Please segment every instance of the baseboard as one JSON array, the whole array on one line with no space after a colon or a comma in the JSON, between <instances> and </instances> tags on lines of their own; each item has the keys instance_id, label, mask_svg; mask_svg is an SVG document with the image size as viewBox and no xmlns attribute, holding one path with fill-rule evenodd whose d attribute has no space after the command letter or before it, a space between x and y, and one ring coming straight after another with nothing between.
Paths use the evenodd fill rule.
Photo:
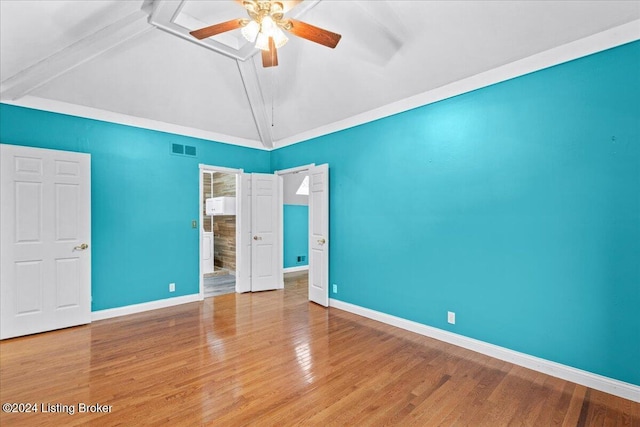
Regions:
<instances>
[{"instance_id":1,"label":"baseboard","mask_svg":"<svg viewBox=\"0 0 640 427\"><path fill-rule=\"evenodd\" d=\"M305 271L309 269L308 265L303 265L305 266L299 266L284 268L283 271L285 273L289 273L294 272Z\"/></svg>"},{"instance_id":2,"label":"baseboard","mask_svg":"<svg viewBox=\"0 0 640 427\"><path fill-rule=\"evenodd\" d=\"M143 312L157 309L164 308L202 300L200 293L159 300L143 303L130 305L111 309L99 310L91 313L91 320L94 321L107 319L121 316Z\"/></svg>"},{"instance_id":3,"label":"baseboard","mask_svg":"<svg viewBox=\"0 0 640 427\"><path fill-rule=\"evenodd\" d=\"M339 309L403 329L439 340L502 360L556 377L640 403L640 386L613 379L533 356L436 328L338 300L330 299L329 303L330 307Z\"/></svg>"}]
</instances>

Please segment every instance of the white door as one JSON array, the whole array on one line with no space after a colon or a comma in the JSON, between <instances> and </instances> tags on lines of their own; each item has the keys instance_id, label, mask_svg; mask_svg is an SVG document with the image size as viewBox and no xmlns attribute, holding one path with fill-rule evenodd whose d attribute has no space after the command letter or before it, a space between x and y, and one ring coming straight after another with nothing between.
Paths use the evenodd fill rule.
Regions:
<instances>
[{"instance_id":1,"label":"white door","mask_svg":"<svg viewBox=\"0 0 640 427\"><path fill-rule=\"evenodd\" d=\"M214 272L214 237L213 232L208 232L202 231L202 247L201 251L202 257L202 270L203 274L211 273Z\"/></svg>"},{"instance_id":2,"label":"white door","mask_svg":"<svg viewBox=\"0 0 640 427\"><path fill-rule=\"evenodd\" d=\"M255 292L282 288L282 268L282 252L280 248L280 238L282 217L281 212L281 177L273 174L261 174L253 173L251 177L251 276L251 291Z\"/></svg>"},{"instance_id":3,"label":"white door","mask_svg":"<svg viewBox=\"0 0 640 427\"><path fill-rule=\"evenodd\" d=\"M89 323L91 318L90 181L90 154L85 154L7 145L0 145L0 204L1 208L0 235L0 339L24 335Z\"/></svg>"},{"instance_id":4,"label":"white door","mask_svg":"<svg viewBox=\"0 0 640 427\"><path fill-rule=\"evenodd\" d=\"M328 281L329 251L329 228L328 223L329 213L328 182L329 176L327 164L309 167L309 267L308 294L309 300L327 307L329 302Z\"/></svg>"}]
</instances>

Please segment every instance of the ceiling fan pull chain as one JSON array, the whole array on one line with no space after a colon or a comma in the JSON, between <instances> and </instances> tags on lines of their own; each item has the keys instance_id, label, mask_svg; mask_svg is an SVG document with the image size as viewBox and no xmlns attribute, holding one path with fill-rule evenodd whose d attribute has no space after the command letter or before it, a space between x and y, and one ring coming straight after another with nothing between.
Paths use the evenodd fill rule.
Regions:
<instances>
[{"instance_id":1,"label":"ceiling fan pull chain","mask_svg":"<svg viewBox=\"0 0 640 427\"><path fill-rule=\"evenodd\" d=\"M274 84L275 74L272 69L271 78L271 90L272 94L271 98L272 116L272 127L274 127L275 118L274 109L274 101L275 95Z\"/></svg>"}]
</instances>

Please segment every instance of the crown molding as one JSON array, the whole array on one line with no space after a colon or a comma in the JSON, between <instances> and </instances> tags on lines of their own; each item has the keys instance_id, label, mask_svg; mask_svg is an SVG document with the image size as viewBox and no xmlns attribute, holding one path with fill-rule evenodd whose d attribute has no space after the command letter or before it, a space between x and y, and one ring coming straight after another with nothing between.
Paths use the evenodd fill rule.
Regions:
<instances>
[{"instance_id":1,"label":"crown molding","mask_svg":"<svg viewBox=\"0 0 640 427\"><path fill-rule=\"evenodd\" d=\"M640 19L548 50L458 81L427 91L339 121L275 141L275 149L280 148L357 126L459 95L576 59L628 43L635 41L640 39Z\"/></svg>"},{"instance_id":2,"label":"crown molding","mask_svg":"<svg viewBox=\"0 0 640 427\"><path fill-rule=\"evenodd\" d=\"M55 100L27 95L15 101L1 101L5 104L85 118L107 122L190 137L250 148L266 150L260 141L242 138L224 134L203 130L125 114Z\"/></svg>"},{"instance_id":3,"label":"crown molding","mask_svg":"<svg viewBox=\"0 0 640 427\"><path fill-rule=\"evenodd\" d=\"M124 114L27 95L15 100L1 100L6 104L60 113L192 137L223 143L269 151L305 141L360 125L429 104L543 69L635 41L640 40L640 19L634 21L499 67L405 99L320 127L278 140L273 141L273 148L265 146L261 141L243 138ZM253 61L238 61L239 69L254 67ZM262 97L258 87L253 95ZM251 72L246 72L243 78L250 78ZM263 122L268 124L268 120L264 118Z\"/></svg>"}]
</instances>

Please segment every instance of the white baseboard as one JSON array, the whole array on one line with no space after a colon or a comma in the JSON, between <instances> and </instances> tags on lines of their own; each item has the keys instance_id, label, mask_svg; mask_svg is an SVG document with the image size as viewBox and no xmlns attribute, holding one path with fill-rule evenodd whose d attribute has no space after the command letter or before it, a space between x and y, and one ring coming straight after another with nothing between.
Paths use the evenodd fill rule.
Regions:
<instances>
[{"instance_id":1,"label":"white baseboard","mask_svg":"<svg viewBox=\"0 0 640 427\"><path fill-rule=\"evenodd\" d=\"M330 299L329 303L330 307L339 309L442 341L499 359L556 377L640 403L640 386L613 379L589 372L533 356L436 328L338 300Z\"/></svg>"},{"instance_id":2,"label":"white baseboard","mask_svg":"<svg viewBox=\"0 0 640 427\"><path fill-rule=\"evenodd\" d=\"M91 320L94 321L107 319L121 316L143 312L157 309L164 308L202 300L200 293L153 301L145 303L135 304L111 309L99 310L91 313Z\"/></svg>"},{"instance_id":3,"label":"white baseboard","mask_svg":"<svg viewBox=\"0 0 640 427\"><path fill-rule=\"evenodd\" d=\"M289 273L294 272L305 271L309 269L308 265L303 265L305 266L299 266L284 268L283 271L285 273Z\"/></svg>"}]
</instances>

